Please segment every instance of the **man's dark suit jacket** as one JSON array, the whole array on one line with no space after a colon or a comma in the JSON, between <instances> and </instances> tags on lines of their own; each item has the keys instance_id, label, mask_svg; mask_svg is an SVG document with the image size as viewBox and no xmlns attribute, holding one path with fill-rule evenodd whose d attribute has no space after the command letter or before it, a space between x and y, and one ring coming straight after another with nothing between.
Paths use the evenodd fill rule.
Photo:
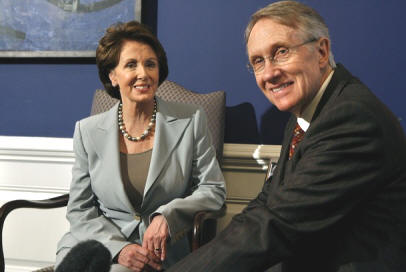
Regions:
<instances>
[{"instance_id":1,"label":"man's dark suit jacket","mask_svg":"<svg viewBox=\"0 0 406 272\"><path fill-rule=\"evenodd\" d=\"M311 124L291 160L288 160L289 143L297 119L293 116L287 125L279 161L272 178L267 181L259 195L239 214L234 217L231 222L213 241L196 251L174 266L169 271L211 272L263 271L282 261L282 271L297 272L363 271L367 272L406 271L406 138L398 120L361 82L350 74L342 65L338 66L317 108Z\"/></svg>"}]
</instances>

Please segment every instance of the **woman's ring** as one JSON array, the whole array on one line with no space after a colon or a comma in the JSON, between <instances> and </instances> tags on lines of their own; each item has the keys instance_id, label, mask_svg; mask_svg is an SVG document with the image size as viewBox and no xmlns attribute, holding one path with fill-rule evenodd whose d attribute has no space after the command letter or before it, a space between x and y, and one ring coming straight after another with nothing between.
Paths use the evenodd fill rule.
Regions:
<instances>
[{"instance_id":1,"label":"woman's ring","mask_svg":"<svg viewBox=\"0 0 406 272\"><path fill-rule=\"evenodd\" d=\"M160 250L162 249L158 248L153 249L157 252L162 251Z\"/></svg>"}]
</instances>

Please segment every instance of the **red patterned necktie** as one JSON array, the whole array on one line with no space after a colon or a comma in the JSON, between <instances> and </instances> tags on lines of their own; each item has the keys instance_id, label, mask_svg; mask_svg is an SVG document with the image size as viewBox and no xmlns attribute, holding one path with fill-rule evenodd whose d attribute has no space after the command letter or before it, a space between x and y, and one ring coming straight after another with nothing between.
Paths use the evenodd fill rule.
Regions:
<instances>
[{"instance_id":1,"label":"red patterned necktie","mask_svg":"<svg viewBox=\"0 0 406 272\"><path fill-rule=\"evenodd\" d=\"M305 133L301 128L297 122L293 132L293 135L290 147L289 154L289 160L293 155L297 146L303 138L303 137Z\"/></svg>"}]
</instances>

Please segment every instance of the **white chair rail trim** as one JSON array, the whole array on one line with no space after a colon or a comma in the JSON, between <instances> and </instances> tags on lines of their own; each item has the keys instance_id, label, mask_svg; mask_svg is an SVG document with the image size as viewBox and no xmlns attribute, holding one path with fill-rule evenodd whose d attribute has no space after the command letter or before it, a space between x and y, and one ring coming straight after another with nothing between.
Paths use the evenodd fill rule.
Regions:
<instances>
[{"instance_id":1,"label":"white chair rail trim","mask_svg":"<svg viewBox=\"0 0 406 272\"><path fill-rule=\"evenodd\" d=\"M0 136L0 199L4 200L4 192L11 193L19 198L25 194L35 193L35 200L39 195L48 194L60 194L68 192L71 178L71 170L74 160L74 154L72 150L72 138L26 137ZM250 172L265 173L270 160L277 161L281 146L274 145L230 144L226 143L224 146L222 167L224 171ZM12 199L15 197L9 195L8 199ZM1 195L3 191L3 198Z\"/></svg>"}]
</instances>

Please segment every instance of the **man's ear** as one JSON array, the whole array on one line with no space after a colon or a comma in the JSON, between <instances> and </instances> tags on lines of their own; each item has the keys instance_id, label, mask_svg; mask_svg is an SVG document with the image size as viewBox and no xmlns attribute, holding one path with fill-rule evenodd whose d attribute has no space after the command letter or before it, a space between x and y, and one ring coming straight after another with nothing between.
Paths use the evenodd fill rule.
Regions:
<instances>
[{"instance_id":1,"label":"man's ear","mask_svg":"<svg viewBox=\"0 0 406 272\"><path fill-rule=\"evenodd\" d=\"M109 77L113 87L116 87L117 85L116 77L115 72L113 69L109 74Z\"/></svg>"},{"instance_id":2,"label":"man's ear","mask_svg":"<svg viewBox=\"0 0 406 272\"><path fill-rule=\"evenodd\" d=\"M326 67L327 64L328 66L329 61L330 49L331 51L330 44L330 40L326 38L322 37L324 38L319 39L318 43L317 48L319 55L319 61L320 67Z\"/></svg>"}]
</instances>

